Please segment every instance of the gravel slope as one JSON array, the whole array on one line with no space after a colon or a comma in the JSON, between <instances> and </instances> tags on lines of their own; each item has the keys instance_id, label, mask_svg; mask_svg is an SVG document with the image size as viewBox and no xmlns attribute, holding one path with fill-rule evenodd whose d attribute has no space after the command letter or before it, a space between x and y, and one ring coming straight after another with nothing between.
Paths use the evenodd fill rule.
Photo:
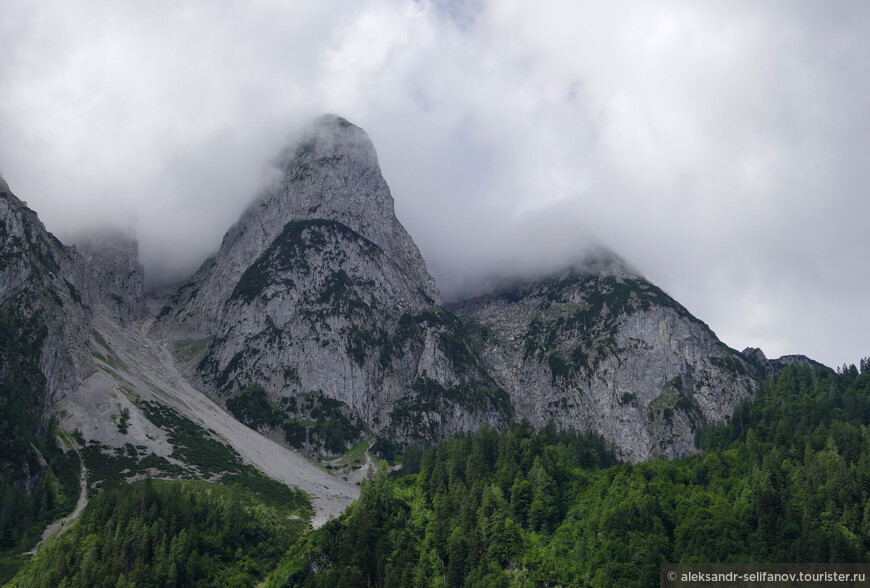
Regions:
<instances>
[{"instance_id":1,"label":"gravel slope","mask_svg":"<svg viewBox=\"0 0 870 588\"><path fill-rule=\"evenodd\" d=\"M114 363L114 370L101 369L82 384L76 392L63 399L57 406L64 428L70 431L78 427L87 439L96 439L106 444L121 448L126 442L144 446L167 459L172 450L164 432L149 422L129 399L130 395L170 405L205 429L210 429L236 450L246 462L254 465L268 476L309 493L313 499L315 514L312 524L316 528L342 512L359 494L359 487L317 466L299 454L276 443L237 421L221 407L189 384L179 371L166 342L152 339L148 334L153 318L137 322L128 327L122 327L98 309L95 313L94 327L100 333L109 349L98 349L104 355L112 355L121 361ZM126 436L119 432L113 418L124 406L130 410L131 416Z\"/></svg>"}]
</instances>

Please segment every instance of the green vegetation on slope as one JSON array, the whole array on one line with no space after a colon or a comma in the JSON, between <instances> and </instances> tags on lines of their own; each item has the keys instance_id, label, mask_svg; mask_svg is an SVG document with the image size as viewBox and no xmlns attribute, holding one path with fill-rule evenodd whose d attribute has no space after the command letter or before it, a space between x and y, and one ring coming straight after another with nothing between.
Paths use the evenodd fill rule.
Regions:
<instances>
[{"instance_id":1,"label":"green vegetation on slope","mask_svg":"<svg viewBox=\"0 0 870 588\"><path fill-rule=\"evenodd\" d=\"M351 413L347 405L340 401L326 396L320 391L300 394L296 396L281 399L281 405L272 402L263 388L257 384L252 384L229 398L226 403L228 411L238 420L254 430L280 429L287 445L311 454L340 455L359 441L367 431L365 424Z\"/></svg>"},{"instance_id":2,"label":"green vegetation on slope","mask_svg":"<svg viewBox=\"0 0 870 588\"><path fill-rule=\"evenodd\" d=\"M162 586L254 586L273 567L306 527L305 521L288 518L289 512L245 493L237 486L228 487L200 482L167 482L146 480L107 489L91 500L76 525L53 543L45 546L16 576L10 586L67 586L71 587Z\"/></svg>"},{"instance_id":3,"label":"green vegetation on slope","mask_svg":"<svg viewBox=\"0 0 870 588\"><path fill-rule=\"evenodd\" d=\"M13 465L28 451L27 447L44 427L42 421L46 382L39 365L42 345L46 335L46 327L38 316L28 320L7 309L0 307L0 410L0 464Z\"/></svg>"},{"instance_id":4,"label":"green vegetation on slope","mask_svg":"<svg viewBox=\"0 0 870 588\"><path fill-rule=\"evenodd\" d=\"M254 430L279 426L284 420L283 410L269 400L264 389L259 385L253 384L230 397L226 402L227 409L238 420Z\"/></svg>"},{"instance_id":5,"label":"green vegetation on slope","mask_svg":"<svg viewBox=\"0 0 870 588\"><path fill-rule=\"evenodd\" d=\"M185 468L152 453L145 454L145 446L134 446L128 442L124 448L101 447L95 440L81 451L89 472L90 487L98 486L101 490L122 485L126 480L143 474L176 478L203 479L218 481L226 485L236 484L271 504L295 511L305 519L313 514L310 499L304 492L294 489L268 477L253 466L245 463L234 449L174 409L155 402L137 401L137 405L150 421L167 432L167 438L174 448L171 457L185 463Z\"/></svg>"},{"instance_id":6,"label":"green vegetation on slope","mask_svg":"<svg viewBox=\"0 0 870 588\"><path fill-rule=\"evenodd\" d=\"M272 586L533 586L537 585L658 586L659 563L664 561L839 562L870 561L870 374L847 370L841 374L802 367L790 369L768 383L755 403L742 406L727 425L705 431L698 439L707 452L679 460L615 465L598 440L547 428L538 434L522 424L500 434L483 427L477 434L449 439L423 452L419 472L392 479L382 472L364 485L361 498L344 515L299 542L269 581Z\"/></svg>"},{"instance_id":7,"label":"green vegetation on slope","mask_svg":"<svg viewBox=\"0 0 870 588\"><path fill-rule=\"evenodd\" d=\"M55 420L43 422L46 382L38 364L46 329L38 317L24 319L9 310L0 307L0 584L8 579L22 562L18 554L32 547L39 539L43 529L49 522L70 512L78 499L80 462L75 452L64 453L59 447Z\"/></svg>"},{"instance_id":8,"label":"green vegetation on slope","mask_svg":"<svg viewBox=\"0 0 870 588\"><path fill-rule=\"evenodd\" d=\"M285 399L284 403L286 418L282 425L285 441L290 446L339 456L359 441L368 432L365 423L353 415L345 403L329 397L319 392L301 394L296 397Z\"/></svg>"},{"instance_id":9,"label":"green vegetation on slope","mask_svg":"<svg viewBox=\"0 0 870 588\"><path fill-rule=\"evenodd\" d=\"M485 571L475 577L489 586L498 574L488 575L490 565L499 570L510 565L522 551L522 539L526 529L551 530L566 514L573 484L570 473L615 464L615 460L599 439L570 432L557 433L552 427L535 434L527 424L513 426L501 435L484 425L476 434L457 436L425 451L421 458L418 451L409 451L408 462L419 462L420 473L389 479L383 470L364 484L361 498L340 518L333 521L297 545L270 581L271 585L350 586L374 585L391 586L429 585L449 576L452 584L461 584L478 567Z\"/></svg>"}]
</instances>

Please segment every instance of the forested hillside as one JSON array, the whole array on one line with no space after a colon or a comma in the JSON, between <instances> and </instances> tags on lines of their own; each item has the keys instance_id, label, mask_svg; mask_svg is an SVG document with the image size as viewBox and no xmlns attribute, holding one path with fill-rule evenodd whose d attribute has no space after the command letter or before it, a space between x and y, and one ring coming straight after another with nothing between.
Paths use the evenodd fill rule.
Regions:
<instances>
[{"instance_id":1,"label":"forested hillside","mask_svg":"<svg viewBox=\"0 0 870 588\"><path fill-rule=\"evenodd\" d=\"M411 445L398 459L404 466L392 475L383 467L364 482L361 498L341 516L317 530L305 532L288 507L235 488L192 482L141 482L111 487L93 499L77 525L23 568L11 585L95 586L154 585L252 586L264 580L268 586L657 586L660 561L849 562L870 561L870 374L851 367L837 372L793 367L767 383L755 402L742 404L728 424L703 431L697 439L704 452L678 460L658 460L634 465L617 462L601 439L548 427L537 433L524 422L500 433L486 426L426 449Z\"/></svg>"},{"instance_id":2,"label":"forested hillside","mask_svg":"<svg viewBox=\"0 0 870 588\"><path fill-rule=\"evenodd\" d=\"M799 366L770 381L754 403L741 406L728 425L708 430L698 438L705 453L678 460L616 465L599 440L547 428L539 433L522 424L500 434L485 428L475 434L451 439L423 452L418 469L416 456L412 451L404 475L392 479L381 471L364 486L361 498L342 516L297 544L270 580L271 586L537 586L542 585L657 586L660 561L844 562L868 561L870 550L870 375L849 367L838 374Z\"/></svg>"},{"instance_id":3,"label":"forested hillside","mask_svg":"<svg viewBox=\"0 0 870 588\"><path fill-rule=\"evenodd\" d=\"M109 488L90 502L81 520L56 542L46 548L11 581L11 586L107 586L251 586L268 570L272 568L307 525L306 521L289 516L288 509L275 505L267 505L254 495L246 494L237 486L228 487L200 482L145 481Z\"/></svg>"}]
</instances>

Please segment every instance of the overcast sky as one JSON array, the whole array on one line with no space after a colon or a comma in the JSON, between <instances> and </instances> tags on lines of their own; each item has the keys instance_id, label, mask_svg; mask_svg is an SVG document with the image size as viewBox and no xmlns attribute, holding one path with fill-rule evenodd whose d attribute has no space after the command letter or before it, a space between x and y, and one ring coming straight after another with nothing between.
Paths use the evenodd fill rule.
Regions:
<instances>
[{"instance_id":1,"label":"overcast sky","mask_svg":"<svg viewBox=\"0 0 870 588\"><path fill-rule=\"evenodd\" d=\"M110 224L135 233L151 279L190 273L219 245L224 232L253 198L274 155L301 124L324 111L341 115L369 131L396 201L397 214L417 243L447 298L474 287L481 276L555 267L574 257L591 238L607 244L702 319L731 347L760 346L770 357L801 352L835 367L870 354L870 2L657 2L401 1L397 0L289 2L3 0L0 4L0 174L64 241L91 227Z\"/></svg>"}]
</instances>

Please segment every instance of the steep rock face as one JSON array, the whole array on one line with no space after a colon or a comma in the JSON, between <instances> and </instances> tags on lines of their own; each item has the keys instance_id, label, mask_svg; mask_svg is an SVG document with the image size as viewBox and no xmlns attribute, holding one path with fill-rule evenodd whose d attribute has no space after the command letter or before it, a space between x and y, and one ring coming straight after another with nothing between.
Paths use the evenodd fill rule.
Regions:
<instances>
[{"instance_id":1,"label":"steep rock face","mask_svg":"<svg viewBox=\"0 0 870 588\"><path fill-rule=\"evenodd\" d=\"M104 231L81 238L76 241L76 247L85 259L88 279L94 295L109 311L110 315L122 325L127 325L142 317L145 309L144 296L144 270L138 258L138 243L120 232Z\"/></svg>"},{"instance_id":2,"label":"steep rock face","mask_svg":"<svg viewBox=\"0 0 870 588\"><path fill-rule=\"evenodd\" d=\"M634 461L683 455L694 451L694 431L705 422L720 422L733 412L735 404L753 393L756 386L753 368L738 353L721 344L709 328L689 314L682 306L630 269L610 252L598 252L582 265L534 283L520 284L493 294L457 304L453 310L471 325L476 325L484 360L500 385L510 394L518 416L539 427L551 421L560 426L597 431L613 443L622 457Z\"/></svg>"},{"instance_id":3,"label":"steep rock face","mask_svg":"<svg viewBox=\"0 0 870 588\"><path fill-rule=\"evenodd\" d=\"M399 441L440 438L455 432L476 429L484 420L498 427L511 419L510 401L483 368L458 320L439 306L440 296L414 243L394 215L393 200L379 170L373 146L363 131L338 117L326 116L295 146L284 154L284 180L258 200L228 232L218 253L185 285L159 314L155 331L177 339L196 340L211 337L208 349L194 372L196 380L226 398L256 384L263 387L272 399L290 407L290 399L324 397L338 401L352 417L362 419L371 430Z\"/></svg>"},{"instance_id":4,"label":"steep rock face","mask_svg":"<svg viewBox=\"0 0 870 588\"><path fill-rule=\"evenodd\" d=\"M292 220L329 219L340 222L380 247L406 275L413 276L430 304L440 304L440 295L415 244L395 216L393 199L379 168L375 149L368 136L362 129L337 116L324 114L297 143L285 150L280 159L281 180L263 193L226 234L218 253L205 263L189 283L181 289L158 319L156 329L161 332L182 333L189 338L204 337L214 332L225 311L225 305L242 274L272 243L282 232L286 223Z\"/></svg>"},{"instance_id":5,"label":"steep rock face","mask_svg":"<svg viewBox=\"0 0 870 588\"><path fill-rule=\"evenodd\" d=\"M276 240L241 277L229 298L220 327L197 371L213 389L229 395L255 383L283 398L315 392L340 401L376 431L389 429L391 436L434 438L479 426L483 420L500 425L509 411L505 395L500 396L492 381L475 363L458 321L438 307L383 249L340 222L321 219L289 222Z\"/></svg>"},{"instance_id":6,"label":"steep rock face","mask_svg":"<svg viewBox=\"0 0 870 588\"><path fill-rule=\"evenodd\" d=\"M87 348L91 320L90 297L83 261L73 248L64 247L54 236L47 232L35 213L10 192L7 183L0 178L0 312L3 329L0 350L0 383L5 402L10 402L13 395L28 395L28 417L44 424L50 405L74 390L94 369Z\"/></svg>"}]
</instances>

